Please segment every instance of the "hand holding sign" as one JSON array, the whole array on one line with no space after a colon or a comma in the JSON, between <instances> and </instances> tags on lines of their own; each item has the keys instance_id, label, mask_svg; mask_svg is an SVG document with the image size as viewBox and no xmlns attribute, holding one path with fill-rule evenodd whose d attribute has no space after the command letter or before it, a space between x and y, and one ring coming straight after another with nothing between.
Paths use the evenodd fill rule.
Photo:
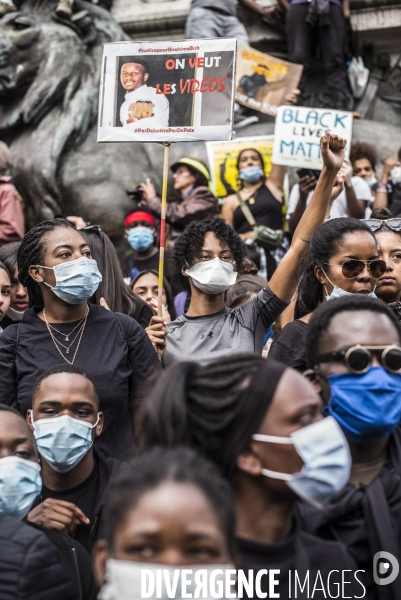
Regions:
<instances>
[{"instance_id":1,"label":"hand holding sign","mask_svg":"<svg viewBox=\"0 0 401 600\"><path fill-rule=\"evenodd\" d=\"M331 170L338 172L342 166L344 159L344 149L348 141L336 135L334 135L327 132L320 140L321 154L325 166Z\"/></svg>"},{"instance_id":2,"label":"hand holding sign","mask_svg":"<svg viewBox=\"0 0 401 600\"><path fill-rule=\"evenodd\" d=\"M139 120L143 118L147 118L152 116L154 111L154 107L153 103L149 102L136 102L129 105L128 112L129 120L134 121Z\"/></svg>"}]
</instances>

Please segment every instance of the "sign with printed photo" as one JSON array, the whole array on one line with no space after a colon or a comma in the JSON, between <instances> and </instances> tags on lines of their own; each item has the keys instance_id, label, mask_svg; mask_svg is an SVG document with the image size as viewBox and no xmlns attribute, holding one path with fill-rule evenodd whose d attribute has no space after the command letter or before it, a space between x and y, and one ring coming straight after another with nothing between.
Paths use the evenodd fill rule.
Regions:
<instances>
[{"instance_id":1,"label":"sign with printed photo","mask_svg":"<svg viewBox=\"0 0 401 600\"><path fill-rule=\"evenodd\" d=\"M275 116L277 112L277 108L285 102L285 98L292 90L296 89L302 74L303 66L291 63L260 52L243 44L238 44L235 100L241 104L263 113Z\"/></svg>"},{"instance_id":2,"label":"sign with printed photo","mask_svg":"<svg viewBox=\"0 0 401 600\"><path fill-rule=\"evenodd\" d=\"M206 145L208 158L209 168L214 186L218 197L224 197L233 193L238 190L238 175L237 162L239 153L245 149L255 149L262 155L265 166L265 175L268 176L270 172L272 163L273 139L272 135L263 136L240 138L234 141L228 142L207 142Z\"/></svg>"},{"instance_id":3,"label":"sign with printed photo","mask_svg":"<svg viewBox=\"0 0 401 600\"><path fill-rule=\"evenodd\" d=\"M98 142L126 142L130 141L165 142L211 140L230 140L232 136L232 124L234 97L234 81L236 54L236 39L203 39L197 40L150 42L124 42L105 44L99 102Z\"/></svg>"},{"instance_id":4,"label":"sign with printed photo","mask_svg":"<svg viewBox=\"0 0 401 600\"><path fill-rule=\"evenodd\" d=\"M352 135L353 116L351 112L340 111L328 109L318 109L302 107L281 106L278 110L275 123L273 162L277 164L300 168L304 167L319 170L323 167L320 149L320 139L327 131L348 140L344 153L344 157L348 158Z\"/></svg>"}]
</instances>

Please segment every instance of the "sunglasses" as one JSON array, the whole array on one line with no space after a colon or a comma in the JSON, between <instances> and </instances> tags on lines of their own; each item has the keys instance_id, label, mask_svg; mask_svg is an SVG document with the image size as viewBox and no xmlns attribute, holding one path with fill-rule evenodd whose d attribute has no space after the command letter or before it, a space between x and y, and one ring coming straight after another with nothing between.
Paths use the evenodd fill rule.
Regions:
<instances>
[{"instance_id":1,"label":"sunglasses","mask_svg":"<svg viewBox=\"0 0 401 600\"><path fill-rule=\"evenodd\" d=\"M393 231L397 232L401 232L401 218L392 218L387 220L373 219L362 219L370 228L374 232L380 229L384 224Z\"/></svg>"},{"instance_id":2,"label":"sunglasses","mask_svg":"<svg viewBox=\"0 0 401 600\"><path fill-rule=\"evenodd\" d=\"M357 374L362 374L367 372L371 367L374 354L378 357L381 364L388 372L397 373L401 372L401 347L395 345L385 346L376 346L366 347L358 344L347 349L322 354L317 357L317 362L328 362L334 359L342 359L348 371Z\"/></svg>"},{"instance_id":3,"label":"sunglasses","mask_svg":"<svg viewBox=\"0 0 401 600\"><path fill-rule=\"evenodd\" d=\"M84 231L97 233L97 234L103 242L103 234L100 226L98 225L89 225L80 229L79 231Z\"/></svg>"},{"instance_id":4,"label":"sunglasses","mask_svg":"<svg viewBox=\"0 0 401 600\"><path fill-rule=\"evenodd\" d=\"M343 276L350 279L355 278L359 275L364 271L366 265L370 274L374 279L378 279L385 273L386 269L386 261L379 259L375 259L371 261L364 261L356 259L351 259L346 261L340 265L334 265L329 263L325 263L326 266L334 266L336 267L341 266Z\"/></svg>"}]
</instances>

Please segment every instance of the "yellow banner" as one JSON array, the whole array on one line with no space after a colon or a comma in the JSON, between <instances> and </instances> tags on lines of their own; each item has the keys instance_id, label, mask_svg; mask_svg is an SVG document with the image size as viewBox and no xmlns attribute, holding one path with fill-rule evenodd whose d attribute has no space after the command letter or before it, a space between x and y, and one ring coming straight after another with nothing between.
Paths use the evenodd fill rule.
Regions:
<instances>
[{"instance_id":1,"label":"yellow banner","mask_svg":"<svg viewBox=\"0 0 401 600\"><path fill-rule=\"evenodd\" d=\"M212 179L217 196L221 198L233 193L238 190L238 176L237 161L239 153L243 150L252 148L260 152L263 157L265 166L265 176L269 175L272 164L272 156L274 135L267 136L240 138L234 141L224 142L206 142L209 166Z\"/></svg>"}]
</instances>

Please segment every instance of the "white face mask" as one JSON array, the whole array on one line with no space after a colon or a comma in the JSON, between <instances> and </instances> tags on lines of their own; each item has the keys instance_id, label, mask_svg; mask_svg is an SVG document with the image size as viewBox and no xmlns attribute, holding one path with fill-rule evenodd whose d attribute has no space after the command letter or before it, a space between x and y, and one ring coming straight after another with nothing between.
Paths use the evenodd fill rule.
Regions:
<instances>
[{"instance_id":1,"label":"white face mask","mask_svg":"<svg viewBox=\"0 0 401 600\"><path fill-rule=\"evenodd\" d=\"M193 572L188 576L192 583L186 586L187 597L193 597L198 577L210 584L212 571L221 570L220 574L216 576L216 590L220 589L219 584L223 585L226 570L234 570L234 566L225 564L201 565L190 565L174 568L161 564L146 563L108 559L106 563L106 578L107 582L102 588L98 596L98 600L143 600L145 597L150 600L174 598L182 599L181 580L181 571L185 569ZM207 595L203 596L202 591L199 597L211 600L209 592L211 586L207 585ZM152 581L154 584L152 593ZM158 578L160 583L157 583Z\"/></svg>"},{"instance_id":2,"label":"white face mask","mask_svg":"<svg viewBox=\"0 0 401 600\"><path fill-rule=\"evenodd\" d=\"M217 257L214 259L209 261L199 262L186 270L186 274L191 277L195 286L203 292L214 295L224 292L225 290L236 282L237 275L232 264L221 260L221 259Z\"/></svg>"},{"instance_id":3,"label":"white face mask","mask_svg":"<svg viewBox=\"0 0 401 600\"><path fill-rule=\"evenodd\" d=\"M367 178L364 178L364 181L372 188L377 182L377 178L373 175Z\"/></svg>"},{"instance_id":4,"label":"white face mask","mask_svg":"<svg viewBox=\"0 0 401 600\"><path fill-rule=\"evenodd\" d=\"M10 306L6 313L9 318L14 321L22 321L23 316L25 311L17 311Z\"/></svg>"},{"instance_id":5,"label":"white face mask","mask_svg":"<svg viewBox=\"0 0 401 600\"><path fill-rule=\"evenodd\" d=\"M333 417L326 418L296 431L289 438L257 434L251 437L257 441L285 444L293 444L298 454L302 458L304 465L298 474L289 474L277 472L262 468L262 474L268 477L285 481L290 488L299 496L313 505L320 508L329 501L332 496L343 488L348 483L351 466L351 456L347 441L341 429Z\"/></svg>"}]
</instances>

